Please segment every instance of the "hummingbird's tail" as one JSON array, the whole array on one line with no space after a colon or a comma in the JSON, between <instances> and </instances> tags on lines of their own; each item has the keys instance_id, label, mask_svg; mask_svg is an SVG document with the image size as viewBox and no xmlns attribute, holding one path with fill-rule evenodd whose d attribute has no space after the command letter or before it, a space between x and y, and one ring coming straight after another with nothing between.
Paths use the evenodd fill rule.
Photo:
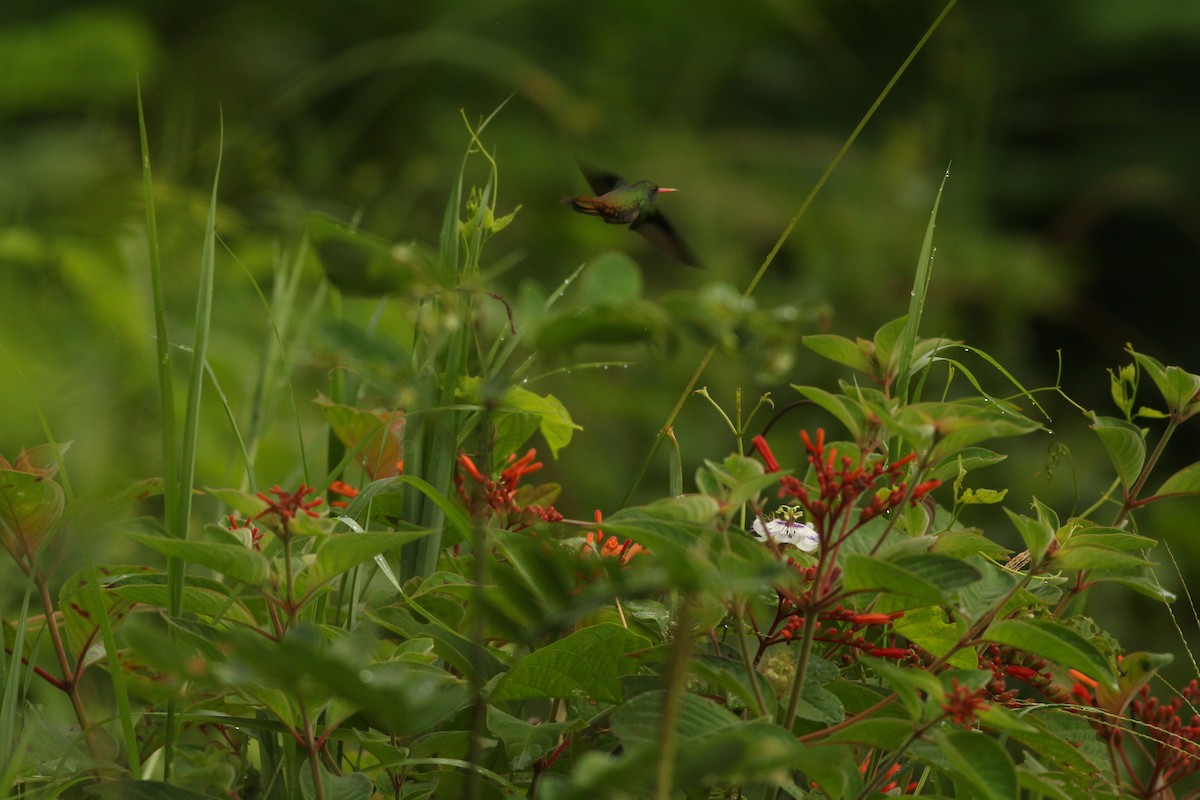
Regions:
<instances>
[{"instance_id":1,"label":"hummingbird's tail","mask_svg":"<svg viewBox=\"0 0 1200 800\"><path fill-rule=\"evenodd\" d=\"M597 206L595 202L596 198L584 196L567 196L562 199L561 203L575 211L585 214L595 216L601 216L602 212Z\"/></svg>"}]
</instances>

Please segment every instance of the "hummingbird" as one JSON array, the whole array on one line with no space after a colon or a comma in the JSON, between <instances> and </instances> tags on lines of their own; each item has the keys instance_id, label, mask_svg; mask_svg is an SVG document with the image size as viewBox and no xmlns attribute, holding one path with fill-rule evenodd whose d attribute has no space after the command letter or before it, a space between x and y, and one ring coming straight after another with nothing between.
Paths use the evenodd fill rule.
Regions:
<instances>
[{"instance_id":1,"label":"hummingbird","mask_svg":"<svg viewBox=\"0 0 1200 800\"><path fill-rule=\"evenodd\" d=\"M652 243L668 256L690 266L700 267L699 261L665 217L654 205L657 195L679 190L660 186L649 180L640 180L630 184L613 174L580 166L595 196L567 196L560 202L578 212L602 218L606 223L627 225Z\"/></svg>"}]
</instances>

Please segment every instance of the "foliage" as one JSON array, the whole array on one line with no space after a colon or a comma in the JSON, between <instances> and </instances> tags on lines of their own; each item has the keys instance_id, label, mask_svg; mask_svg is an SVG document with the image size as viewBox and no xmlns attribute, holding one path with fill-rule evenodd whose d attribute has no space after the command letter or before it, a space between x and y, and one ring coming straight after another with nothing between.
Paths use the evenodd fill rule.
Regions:
<instances>
[{"instance_id":1,"label":"foliage","mask_svg":"<svg viewBox=\"0 0 1200 800\"><path fill-rule=\"evenodd\" d=\"M143 481L129 491L146 497L164 491L166 514L101 525L88 521L63 480L65 446L43 445L0 460L0 537L25 580L24 608L4 621L4 782L22 796L344 798L393 797L869 797L881 794L1168 798L1200 764L1197 723L1183 720L1198 691L1194 682L1163 703L1150 693L1169 653L1128 652L1083 611L1087 597L1122 586L1167 604L1135 517L1147 506L1200 491L1200 463L1160 479L1158 467L1172 435L1200 411L1200 376L1129 348L1131 363L1111 374L1117 417L1082 408L1111 463L1112 485L1089 509L1065 518L1043 502L1004 513L1025 549L1015 556L995 529L971 523L974 507L1005 502L1004 491L966 486L1005 455L998 442L1041 432L1040 403L990 356L945 338L918 338L925 282L908 313L866 339L809 335L807 347L853 372L834 388L795 385L800 402L828 413L842 435L802 429L803 457L780 461L770 432L794 406L782 407L761 435L749 436L753 413L718 411L735 436L738 452L708 461L694 476L695 490L573 522L554 509L563 486L528 482L542 467L530 442L539 437L552 453L569 445L577 425L554 395L535 392L540 363L587 346L635 341L665 347L682 335L719 348L771 330L777 319L708 293L660 301L645 297L634 263L604 255L581 269L578 292L528 289L513 301L493 290L482 253L516 214L499 206L497 163L480 138L491 118L467 126L469 147L448 199L439 245L389 243L346 222L313 216L295 262L281 270L270 306L278 354L287 353L297 267L311 257L325 270L339 349L356 369L331 369L327 394L315 400L329 427L326 466L290 487L255 488L256 431L236 427L246 465L246 486L194 488L190 445L202 432L194 412L163 438L171 481ZM347 292L381 294L405 309L412 341L390 353L360 321L335 313ZM59 576L62 549L116 531L163 565L102 564ZM204 302L197 311L189 409L200 402L209 319ZM188 508L195 490L225 508L220 523L193 529ZM1012 389L1008 397L992 395L960 354L971 351ZM67 699L73 725L34 704L34 684ZM468 185L468 165L485 163L483 186ZM216 186L204 242L211 260ZM707 303L721 303L722 315L696 314Z\"/></svg>"}]
</instances>

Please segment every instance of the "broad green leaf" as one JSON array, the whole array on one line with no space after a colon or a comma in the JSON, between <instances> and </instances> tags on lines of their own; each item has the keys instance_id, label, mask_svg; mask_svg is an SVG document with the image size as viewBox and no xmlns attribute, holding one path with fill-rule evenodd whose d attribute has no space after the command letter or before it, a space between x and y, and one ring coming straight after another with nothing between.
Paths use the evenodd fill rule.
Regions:
<instances>
[{"instance_id":1,"label":"broad green leaf","mask_svg":"<svg viewBox=\"0 0 1200 800\"><path fill-rule=\"evenodd\" d=\"M1069 627L1055 620L1044 619L1010 620L996 621L986 630L981 638L986 641L1009 645L1044 657L1061 667L1074 669L1115 690L1117 686L1116 678L1108 661L1093 644Z\"/></svg>"},{"instance_id":2,"label":"broad green leaf","mask_svg":"<svg viewBox=\"0 0 1200 800\"><path fill-rule=\"evenodd\" d=\"M1005 512L1017 530L1030 553L1031 560L1036 563L1040 563L1055 537L1055 529L1044 521L1017 514L1006 508Z\"/></svg>"},{"instance_id":3,"label":"broad green leaf","mask_svg":"<svg viewBox=\"0 0 1200 800\"><path fill-rule=\"evenodd\" d=\"M1124 420L1100 416L1093 414L1092 428L1100 439L1125 489L1128 490L1138 478L1144 465L1146 455L1144 436L1138 427Z\"/></svg>"},{"instance_id":4,"label":"broad green leaf","mask_svg":"<svg viewBox=\"0 0 1200 800\"><path fill-rule=\"evenodd\" d=\"M793 384L792 388L805 397L834 416L843 426L852 438L857 439L861 434L864 416L860 408L844 397L836 395L818 387L810 386L802 386Z\"/></svg>"},{"instance_id":5,"label":"broad green leaf","mask_svg":"<svg viewBox=\"0 0 1200 800\"><path fill-rule=\"evenodd\" d=\"M386 532L342 533L329 536L319 545L313 562L305 572L308 590L342 574L361 563L377 555L391 550L409 542L418 540L434 532L429 530Z\"/></svg>"},{"instance_id":6,"label":"broad green leaf","mask_svg":"<svg viewBox=\"0 0 1200 800\"><path fill-rule=\"evenodd\" d=\"M302 800L370 800L374 788L369 776L360 772L352 772L335 776L328 773L325 769L321 769L322 790L319 794L314 787L311 769L300 770L299 781Z\"/></svg>"},{"instance_id":7,"label":"broad green leaf","mask_svg":"<svg viewBox=\"0 0 1200 800\"><path fill-rule=\"evenodd\" d=\"M748 716L752 718L759 715L758 705L751 683L752 679L757 681L758 687L763 696L766 707L769 711L776 708L777 698L769 681L760 674L751 676L744 663L738 658L703 653L695 656L692 667L697 677L728 693L727 707L735 711L740 707L749 709Z\"/></svg>"},{"instance_id":8,"label":"broad green leaf","mask_svg":"<svg viewBox=\"0 0 1200 800\"><path fill-rule=\"evenodd\" d=\"M363 468L372 480L391 477L399 474L402 455L402 441L405 424L405 416L403 411L378 408L368 410L336 403L324 397L318 397L314 402L321 410L335 435Z\"/></svg>"},{"instance_id":9,"label":"broad green leaf","mask_svg":"<svg viewBox=\"0 0 1200 800\"><path fill-rule=\"evenodd\" d=\"M662 689L639 694L622 704L612 715L613 732L626 746L657 743L662 739L662 705L665 693ZM734 728L741 724L742 720L723 706L690 692L682 692L678 698L680 703L675 733L682 743L707 737L724 730Z\"/></svg>"},{"instance_id":10,"label":"broad green leaf","mask_svg":"<svg viewBox=\"0 0 1200 800\"><path fill-rule=\"evenodd\" d=\"M472 675L478 668L482 669L481 681L487 681L505 670L505 665L487 648L459 634L454 628L439 620L419 622L408 609L394 606L367 611L368 618L410 640L428 638L434 641L437 654L464 675Z\"/></svg>"},{"instance_id":11,"label":"broad green leaf","mask_svg":"<svg viewBox=\"0 0 1200 800\"><path fill-rule=\"evenodd\" d=\"M893 717L868 717L835 732L828 738L832 741L859 744L884 750L897 750L914 734L914 724L912 720Z\"/></svg>"},{"instance_id":12,"label":"broad green leaf","mask_svg":"<svg viewBox=\"0 0 1200 800\"><path fill-rule=\"evenodd\" d=\"M1121 575L1116 576L1092 575L1090 579L1094 582L1110 582L1118 584L1159 602L1170 604L1175 602L1177 598L1176 594L1163 588L1151 571L1147 570L1145 574L1135 576Z\"/></svg>"},{"instance_id":13,"label":"broad green leaf","mask_svg":"<svg viewBox=\"0 0 1200 800\"><path fill-rule=\"evenodd\" d=\"M496 706L489 706L487 710L487 729L504 744L510 768L514 770L526 770L534 761L550 756L558 746L563 736L583 724L580 720L564 722L542 722L535 724L506 713Z\"/></svg>"},{"instance_id":14,"label":"broad green leaf","mask_svg":"<svg viewBox=\"0 0 1200 800\"><path fill-rule=\"evenodd\" d=\"M173 784L158 781L117 779L95 784L89 788L89 796L103 800L210 800L210 796Z\"/></svg>"},{"instance_id":15,"label":"broad green leaf","mask_svg":"<svg viewBox=\"0 0 1200 800\"><path fill-rule=\"evenodd\" d=\"M1141 551L1157 546L1157 541L1149 537L1139 535L1121 529L1102 526L1080 525L1074 529L1064 541L1064 547L1091 545L1107 547L1125 551Z\"/></svg>"},{"instance_id":16,"label":"broad green leaf","mask_svg":"<svg viewBox=\"0 0 1200 800\"><path fill-rule=\"evenodd\" d=\"M531 653L520 660L502 677L488 699L493 702L533 698L582 698L617 703L623 699L619 678L637 671L637 662L626 653L649 646L648 640L618 625L604 623L586 628Z\"/></svg>"},{"instance_id":17,"label":"broad green leaf","mask_svg":"<svg viewBox=\"0 0 1200 800\"><path fill-rule=\"evenodd\" d=\"M946 656L951 650L959 645L967 631L967 621L957 614L953 623L946 620L946 610L936 604L907 611L892 623L895 632L938 657ZM971 648L959 648L950 659L949 663L964 670L976 667L979 659Z\"/></svg>"},{"instance_id":18,"label":"broad green leaf","mask_svg":"<svg viewBox=\"0 0 1200 800\"><path fill-rule=\"evenodd\" d=\"M255 625L256 621L244 603L231 597L231 589L220 582L197 576L185 576L181 610L210 620L220 615L222 619L246 625ZM104 586L105 593L111 593L123 600L154 608L167 608L169 603L169 591L164 573L151 573L143 575L130 575Z\"/></svg>"},{"instance_id":19,"label":"broad green leaf","mask_svg":"<svg viewBox=\"0 0 1200 800\"><path fill-rule=\"evenodd\" d=\"M801 341L807 347L819 355L836 362L868 374L873 374L873 365L871 359L863 350L863 346L852 340L833 334L815 334L802 337Z\"/></svg>"},{"instance_id":20,"label":"broad green leaf","mask_svg":"<svg viewBox=\"0 0 1200 800\"><path fill-rule=\"evenodd\" d=\"M1200 389L1200 375L1189 373L1176 366L1164 366L1158 361L1150 356L1138 353L1129 346L1128 350L1135 358L1144 371L1149 374L1163 397L1169 411L1173 414L1180 414L1196 397Z\"/></svg>"},{"instance_id":21,"label":"broad green leaf","mask_svg":"<svg viewBox=\"0 0 1200 800\"><path fill-rule=\"evenodd\" d=\"M949 461L962 451L990 439L1027 434L1043 426L1021 415L1010 405L981 399L977 401L969 400L913 403L903 407L895 415L882 418L884 424L906 439L914 448L925 449L932 446L929 457L933 462Z\"/></svg>"},{"instance_id":22,"label":"broad green leaf","mask_svg":"<svg viewBox=\"0 0 1200 800\"><path fill-rule=\"evenodd\" d=\"M916 572L901 565L877 557L857 554L847 554L843 561L845 588L850 591L878 590L901 595L936 604L946 602L943 593L937 585L921 576Z\"/></svg>"},{"instance_id":23,"label":"broad green leaf","mask_svg":"<svg viewBox=\"0 0 1200 800\"><path fill-rule=\"evenodd\" d=\"M895 349L897 343L904 332L908 317L906 315L886 323L877 330L873 338L876 361L890 373L898 367L897 363L899 354Z\"/></svg>"},{"instance_id":24,"label":"broad green leaf","mask_svg":"<svg viewBox=\"0 0 1200 800\"><path fill-rule=\"evenodd\" d=\"M934 732L934 739L951 767L952 774L970 784L974 791L973 796L993 800L1009 800L1018 796L1018 783L1014 764L1005 749L992 737L973 732L959 730L947 732L939 730Z\"/></svg>"},{"instance_id":25,"label":"broad green leaf","mask_svg":"<svg viewBox=\"0 0 1200 800\"><path fill-rule=\"evenodd\" d=\"M1161 485L1156 493L1158 495L1183 494L1191 494L1200 493L1200 461L1179 470L1172 475Z\"/></svg>"},{"instance_id":26,"label":"broad green leaf","mask_svg":"<svg viewBox=\"0 0 1200 800\"><path fill-rule=\"evenodd\" d=\"M972 584L981 579L981 573L974 567L962 559L941 554L925 552L920 554L898 557L893 560L895 564L931 583L944 592L956 590Z\"/></svg>"},{"instance_id":27,"label":"broad green leaf","mask_svg":"<svg viewBox=\"0 0 1200 800\"><path fill-rule=\"evenodd\" d=\"M29 565L47 534L52 530L62 514L65 504L64 490L57 482L36 472L0 469L0 543L21 565Z\"/></svg>"},{"instance_id":28,"label":"broad green leaf","mask_svg":"<svg viewBox=\"0 0 1200 800\"><path fill-rule=\"evenodd\" d=\"M153 535L125 529L125 536L140 544L172 558L178 558L186 562L206 567L220 574L253 586L262 585L269 573L269 563L262 553L239 545L189 541Z\"/></svg>"},{"instance_id":29,"label":"broad green leaf","mask_svg":"<svg viewBox=\"0 0 1200 800\"><path fill-rule=\"evenodd\" d=\"M589 262L580 278L579 293L588 304L617 306L635 301L641 297L643 289L641 267L627 255L619 251L610 250L599 255Z\"/></svg>"},{"instance_id":30,"label":"broad green leaf","mask_svg":"<svg viewBox=\"0 0 1200 800\"><path fill-rule=\"evenodd\" d=\"M1053 708L1034 708L1021 715L1022 721L1034 727L1033 731L1013 729L1008 732L1011 737L1044 761L1057 765L1069 775L1084 778L1090 782L1098 774L1105 774L1109 765L1107 748L1095 731L1086 717L1076 713Z\"/></svg>"},{"instance_id":31,"label":"broad green leaf","mask_svg":"<svg viewBox=\"0 0 1200 800\"><path fill-rule=\"evenodd\" d=\"M977 555L996 560L1004 560L1011 554L1011 550L989 539L977 531L968 529L941 532L937 535L930 552L961 558Z\"/></svg>"},{"instance_id":32,"label":"broad green leaf","mask_svg":"<svg viewBox=\"0 0 1200 800\"><path fill-rule=\"evenodd\" d=\"M565 406L553 395L538 395L519 387L512 387L505 395L500 412L511 409L517 412L532 414L537 420L539 429L551 450L552 456L557 457L559 451L569 443L575 430L582 430L581 426L573 422Z\"/></svg>"},{"instance_id":33,"label":"broad green leaf","mask_svg":"<svg viewBox=\"0 0 1200 800\"><path fill-rule=\"evenodd\" d=\"M670 319L657 305L645 300L637 300L620 306L591 306L573 313L564 313L550 317L543 325L536 337L537 348L545 350L567 350L583 344L629 344L642 342L651 343L665 340L670 331Z\"/></svg>"},{"instance_id":34,"label":"broad green leaf","mask_svg":"<svg viewBox=\"0 0 1200 800\"><path fill-rule=\"evenodd\" d=\"M908 666L901 666L878 658L863 656L859 660L885 680L892 690L896 692L908 712L910 720L921 720L924 703L923 698L928 698L931 702L940 703L944 697L944 688L936 676L920 668Z\"/></svg>"},{"instance_id":35,"label":"broad green leaf","mask_svg":"<svg viewBox=\"0 0 1200 800\"><path fill-rule=\"evenodd\" d=\"M1048 563L1047 568L1051 570L1131 570L1151 565L1151 561L1118 549L1104 546L1085 544L1076 544L1062 549L1055 553Z\"/></svg>"},{"instance_id":36,"label":"broad green leaf","mask_svg":"<svg viewBox=\"0 0 1200 800\"><path fill-rule=\"evenodd\" d=\"M810 659L800 700L796 712L797 718L828 724L836 723L845 717L845 710L839 697L825 687L836 680L840 674L838 668L823 658L814 656Z\"/></svg>"},{"instance_id":37,"label":"broad green leaf","mask_svg":"<svg viewBox=\"0 0 1200 800\"><path fill-rule=\"evenodd\" d=\"M1004 461L1008 457L982 447L965 447L946 457L940 462L934 465L927 473L927 477L947 481L960 475Z\"/></svg>"}]
</instances>

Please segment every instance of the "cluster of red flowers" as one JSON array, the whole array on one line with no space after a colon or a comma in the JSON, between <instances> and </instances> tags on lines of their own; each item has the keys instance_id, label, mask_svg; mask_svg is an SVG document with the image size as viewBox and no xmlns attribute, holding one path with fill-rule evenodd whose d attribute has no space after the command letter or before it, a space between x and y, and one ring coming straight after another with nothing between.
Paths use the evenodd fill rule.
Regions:
<instances>
[{"instance_id":1,"label":"cluster of red flowers","mask_svg":"<svg viewBox=\"0 0 1200 800\"><path fill-rule=\"evenodd\" d=\"M818 493L814 495L796 476L786 475L780 478L780 497L795 497L806 511L808 519L821 538L822 549L836 545L860 525L908 501L915 503L942 484L938 479L928 480L910 488L902 478L906 467L916 456L912 454L891 463L879 458L864 466L848 456L838 457L836 448L826 448L824 429L818 429L815 443L805 430L800 433L808 454L807 460L814 467ZM769 472L779 471L780 467L763 436L756 436L752 442ZM852 522L849 515L856 508L859 498L866 493L873 493L870 501L858 511L857 520Z\"/></svg>"},{"instance_id":2,"label":"cluster of red flowers","mask_svg":"<svg viewBox=\"0 0 1200 800\"><path fill-rule=\"evenodd\" d=\"M1200 698L1200 684L1194 679L1175 697L1163 705L1149 694L1149 685L1143 686L1129 705L1129 717L1145 726L1145 733L1155 745L1149 754L1152 765L1150 778L1142 783L1159 797L1166 796L1164 789L1200 769L1200 715L1194 714L1186 725L1178 715L1185 703L1194 711Z\"/></svg>"},{"instance_id":3,"label":"cluster of red flowers","mask_svg":"<svg viewBox=\"0 0 1200 800\"><path fill-rule=\"evenodd\" d=\"M288 492L277 485L268 491L274 498L262 493L256 495L267 504L266 508L252 519L259 520L273 514L279 516L280 534L285 537L290 534L289 525L301 513L314 518L320 516L313 509L323 503L320 497L305 501L306 496L317 491L314 487L310 487L302 483L295 492Z\"/></svg>"},{"instance_id":4,"label":"cluster of red flowers","mask_svg":"<svg viewBox=\"0 0 1200 800\"><path fill-rule=\"evenodd\" d=\"M476 486L468 491L462 473L455 474L455 481L459 494L470 513L496 519L502 527L515 531L525 528L539 521L552 522L562 521L563 517L553 506L532 504L522 505L518 495L519 483L522 477L543 468L543 463L535 461L537 450L531 449L522 457L517 460L515 454L510 456L507 464L497 480L483 474L468 455L459 455L458 462L463 471L472 478Z\"/></svg>"},{"instance_id":5,"label":"cluster of red flowers","mask_svg":"<svg viewBox=\"0 0 1200 800\"><path fill-rule=\"evenodd\" d=\"M985 686L974 690L968 686L959 685L956 678L951 678L951 689L942 705L942 710L952 721L969 729L973 727L979 712L987 708L988 703L985 697L987 691Z\"/></svg>"}]
</instances>

